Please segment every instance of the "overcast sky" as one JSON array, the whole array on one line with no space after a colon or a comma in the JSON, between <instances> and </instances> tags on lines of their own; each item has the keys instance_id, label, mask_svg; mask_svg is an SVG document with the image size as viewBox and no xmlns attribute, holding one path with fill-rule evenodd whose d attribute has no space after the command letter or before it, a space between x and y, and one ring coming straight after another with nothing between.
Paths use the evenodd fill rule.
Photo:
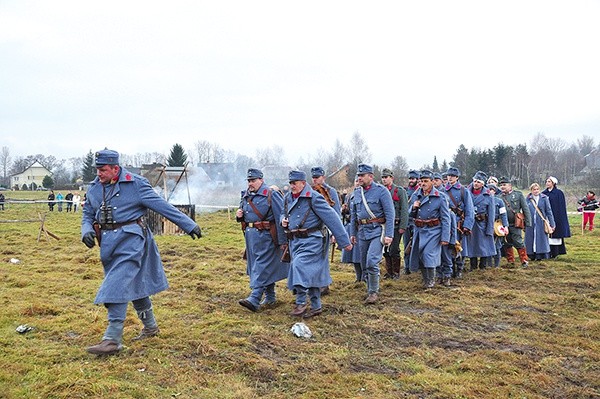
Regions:
<instances>
[{"instance_id":1,"label":"overcast sky","mask_svg":"<svg viewBox=\"0 0 600 399\"><path fill-rule=\"evenodd\" d=\"M574 142L584 134L600 139L600 1L592 1L338 1L58 1L0 0L0 146L8 146L13 157L40 153L65 158L84 156L89 151L108 147L127 154L150 152L167 153L176 142L188 149L198 140L207 140L229 150L252 156L258 147L282 146L291 166L301 154L307 160L321 148L328 150L337 139L347 141L356 130L367 140L374 162L385 167L398 155L404 156L412 168L432 161L433 156L450 161L459 144L488 149L500 142L511 145L530 142L537 132Z\"/></svg>"}]
</instances>

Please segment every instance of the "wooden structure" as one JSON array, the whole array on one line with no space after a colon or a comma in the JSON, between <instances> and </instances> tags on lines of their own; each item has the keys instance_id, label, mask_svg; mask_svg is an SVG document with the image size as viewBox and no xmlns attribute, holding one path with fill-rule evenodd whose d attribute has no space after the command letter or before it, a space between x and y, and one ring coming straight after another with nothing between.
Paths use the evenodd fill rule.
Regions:
<instances>
[{"instance_id":1,"label":"wooden structure","mask_svg":"<svg viewBox=\"0 0 600 399\"><path fill-rule=\"evenodd\" d=\"M154 235L166 235L187 234L182 230L178 226L154 211L148 209L148 213L146 220L150 229ZM192 219L195 220L195 207L194 203L189 205L175 205L175 207Z\"/></svg>"}]
</instances>

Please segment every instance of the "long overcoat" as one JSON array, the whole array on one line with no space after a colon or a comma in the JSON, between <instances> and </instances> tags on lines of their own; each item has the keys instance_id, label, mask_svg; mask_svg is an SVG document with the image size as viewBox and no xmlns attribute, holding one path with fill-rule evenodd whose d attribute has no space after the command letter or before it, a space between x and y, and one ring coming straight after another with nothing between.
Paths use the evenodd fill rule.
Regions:
<instances>
[{"instance_id":1,"label":"long overcoat","mask_svg":"<svg viewBox=\"0 0 600 399\"><path fill-rule=\"evenodd\" d=\"M287 284L289 289L293 291L295 284L306 288L317 287L324 287L332 283L329 267L329 262L327 250L328 246L328 235L326 228L334 235L339 246L344 247L349 245L350 241L339 216L322 195L315 191L307 184L296 199L289 191L284 198L284 211L282 218L287 218L289 223L288 230L320 228L309 233L307 237L295 237L289 240L291 260Z\"/></svg>"},{"instance_id":2,"label":"long overcoat","mask_svg":"<svg viewBox=\"0 0 600 399\"><path fill-rule=\"evenodd\" d=\"M152 295L169 288L158 249L151 232L143 223L132 223L112 230L102 230L102 241L100 249L100 256L104 270L104 279L97 293L94 303L124 303ZM160 197L152 188L146 179L121 168L118 180L113 184L104 185L96 178L89 187L83 212L81 229L82 237L89 232L93 232L93 221L100 221L101 205L104 199L106 206L111 207L114 223L124 223L137 220L147 214L147 209L151 209L167 218L188 233L196 227L196 223L186 215Z\"/></svg>"},{"instance_id":3,"label":"long overcoat","mask_svg":"<svg viewBox=\"0 0 600 399\"><path fill-rule=\"evenodd\" d=\"M525 236L525 242L528 254L549 254L550 250L549 239L548 235L544 232L544 222L534 206L535 200L531 193L527 195L526 199L532 219L532 225L526 227ZM555 221L549 200L547 196L541 193L540 194L537 206L545 219L547 219L552 227L556 226Z\"/></svg>"},{"instance_id":4,"label":"long overcoat","mask_svg":"<svg viewBox=\"0 0 600 399\"><path fill-rule=\"evenodd\" d=\"M441 265L441 241L450 242L451 228L451 213L446 197L434 187L429 194L425 196L421 187L411 196L409 203L409 212L412 214L413 205L416 200L420 200L420 206L416 218L424 220L429 219L439 219L440 223L436 226L427 226L419 227L415 225L412 241L412 248L409 257L409 267L411 271L417 272L421 263L426 268L435 268Z\"/></svg>"},{"instance_id":5,"label":"long overcoat","mask_svg":"<svg viewBox=\"0 0 600 399\"><path fill-rule=\"evenodd\" d=\"M350 251L342 249L341 262L344 263L360 263L361 259L360 250L358 245L354 245ZM343 218L344 224L345 229L349 236L351 235L351 229L350 222L351 216L349 215L348 216ZM350 213L350 209L351 203L354 197L355 191L353 191L346 196L345 204L346 204L348 208L348 214Z\"/></svg>"},{"instance_id":6,"label":"long overcoat","mask_svg":"<svg viewBox=\"0 0 600 399\"><path fill-rule=\"evenodd\" d=\"M271 190L264 182L255 194L246 190L242 192L239 208L243 210L243 220L247 223L262 221L269 221L277 226L277 242L274 243L269 230L264 229L259 230L253 227L247 227L244 233L247 254L246 271L250 279L250 288L263 287L280 280L287 278L290 263L281 262L282 251L279 247L287 242L284 231L279 222L283 211L283 196L276 190ZM260 214L259 216L251 205L250 200Z\"/></svg>"},{"instance_id":7,"label":"long overcoat","mask_svg":"<svg viewBox=\"0 0 600 399\"><path fill-rule=\"evenodd\" d=\"M449 201L449 206L452 208L460 208L464 213L464 219L462 227L471 230L473 229L474 221L474 214L472 198L471 194L467 188L457 181L454 185L447 184L445 188ZM461 243L463 250L460 255L464 256L468 256L469 251L468 242L465 236L458 232L458 236L461 237ZM457 227L460 219L453 211L452 215L455 219Z\"/></svg>"},{"instance_id":8,"label":"long overcoat","mask_svg":"<svg viewBox=\"0 0 600 399\"><path fill-rule=\"evenodd\" d=\"M485 220L478 220L475 216L474 224L470 235L465 238L468 243L468 248L467 257L488 257L496 254L496 249L494 241L495 199L491 194L490 190L484 187L479 194L474 194L471 186L469 186L469 191L472 195L474 215L485 215Z\"/></svg>"},{"instance_id":9,"label":"long overcoat","mask_svg":"<svg viewBox=\"0 0 600 399\"><path fill-rule=\"evenodd\" d=\"M545 189L542 193L548 197L556 224L556 230L552 233L551 238L566 238L571 237L571 233L568 219L566 202L564 194L561 190L555 187L551 190Z\"/></svg>"}]
</instances>

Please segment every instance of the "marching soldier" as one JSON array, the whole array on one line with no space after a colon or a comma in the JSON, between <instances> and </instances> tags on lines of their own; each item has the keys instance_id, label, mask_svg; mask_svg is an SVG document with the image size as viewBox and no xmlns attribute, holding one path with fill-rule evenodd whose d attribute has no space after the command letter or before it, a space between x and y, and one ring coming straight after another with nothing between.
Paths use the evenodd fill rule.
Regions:
<instances>
[{"instance_id":1,"label":"marching soldier","mask_svg":"<svg viewBox=\"0 0 600 399\"><path fill-rule=\"evenodd\" d=\"M421 270L423 281L423 288L428 289L433 288L435 284L435 273L441 262L441 255L442 247L448 246L450 240L451 220L451 215L446 197L433 187L433 172L424 169L420 174L421 183L419 189L411 196L409 210L414 226L414 232L412 246L409 256L409 266L412 272Z\"/></svg>"},{"instance_id":2,"label":"marching soldier","mask_svg":"<svg viewBox=\"0 0 600 399\"><path fill-rule=\"evenodd\" d=\"M503 201L499 196L500 191L496 185L488 183L488 188L494 197L495 205L495 221L500 221L500 224L494 228L494 238L496 253L493 257L493 263L491 258L489 258L488 266L499 267L504 239L508 231L509 222L508 221L506 208Z\"/></svg>"},{"instance_id":3,"label":"marching soldier","mask_svg":"<svg viewBox=\"0 0 600 399\"><path fill-rule=\"evenodd\" d=\"M473 176L473 180L468 189L473 199L474 218L475 218L471 234L466 237L468 252L467 254L470 261L470 269L475 270L478 266L478 257L479 259L479 269L485 269L488 257L493 257L496 252L494 241L495 201L489 190L484 186L487 179L486 173L479 171Z\"/></svg>"},{"instance_id":4,"label":"marching soldier","mask_svg":"<svg viewBox=\"0 0 600 399\"><path fill-rule=\"evenodd\" d=\"M403 236L404 256L405 263L404 266L404 270L405 274L410 274L410 270L408 264L408 254L410 251L410 244L412 240L413 225L412 224L409 215L409 224L407 230ZM415 170L410 170L408 173L408 184L405 190L407 194L407 199L411 200L410 199L412 195L419 187L419 172Z\"/></svg>"},{"instance_id":5,"label":"marching soldier","mask_svg":"<svg viewBox=\"0 0 600 399\"><path fill-rule=\"evenodd\" d=\"M506 238L506 242L505 249L506 257L510 265L514 265L515 259L513 248L516 248L523 268L528 267L528 259L522 235L522 231L528 226L531 226L532 222L531 214L524 195L519 191L513 190L512 184L506 176L499 179L500 188L502 192L501 197L506 207L509 226L509 232Z\"/></svg>"},{"instance_id":6,"label":"marching soldier","mask_svg":"<svg viewBox=\"0 0 600 399\"><path fill-rule=\"evenodd\" d=\"M408 226L408 200L406 192L404 188L394 184L394 180L393 173L390 169L384 168L382 172L382 183L389 191L393 201L395 213L394 224L394 237L392 243L388 246L384 246L384 251L383 255L386 262L386 272L384 279L390 278L394 279L398 279L400 274L400 265L401 261L400 254L400 242L401 238Z\"/></svg>"},{"instance_id":7,"label":"marching soldier","mask_svg":"<svg viewBox=\"0 0 600 399\"><path fill-rule=\"evenodd\" d=\"M330 274L327 249L328 248L327 229L331 230L339 245L346 250L352 250L350 240L338 215L322 196L306 184L306 172L292 170L289 174L290 190L284 197L284 211L282 215L281 224L285 230L289 241L289 247L291 258L291 265L288 277L288 288L294 292L296 296L295 305L290 316L309 318L322 313L320 288L328 285L332 282ZM310 311L308 306L307 297L310 297Z\"/></svg>"},{"instance_id":8,"label":"marching soldier","mask_svg":"<svg viewBox=\"0 0 600 399\"><path fill-rule=\"evenodd\" d=\"M341 205L337 191L332 187L325 183L325 175L324 168L318 166L312 168L311 171L312 179L313 183L311 187L322 195L336 212L341 219ZM321 294L325 295L329 294L329 285L321 288ZM330 234L328 240L332 246L335 244L335 237ZM326 252L330 252L328 248Z\"/></svg>"},{"instance_id":9,"label":"marching soldier","mask_svg":"<svg viewBox=\"0 0 600 399\"><path fill-rule=\"evenodd\" d=\"M383 246L392 244L394 233L394 205L389 192L385 187L375 182L373 175L373 167L366 164L359 164L357 172L359 187L355 188L354 198L351 209L351 240L353 244L358 243L360 249L362 269L367 278L367 288L368 294L364 304L373 304L378 301L380 272L379 263L382 259Z\"/></svg>"},{"instance_id":10,"label":"marching soldier","mask_svg":"<svg viewBox=\"0 0 600 399\"><path fill-rule=\"evenodd\" d=\"M247 171L248 188L242 192L239 208L236 212L236 220L241 223L246 245L246 254L247 274L250 278L251 293L247 298L237 301L240 305L254 312L258 311L261 306L272 306L276 303L275 282L287 278L289 264L280 261L287 242L283 228L278 224L283 211L283 197L280 192L267 186L264 181L262 171L252 168Z\"/></svg>"},{"instance_id":11,"label":"marching soldier","mask_svg":"<svg viewBox=\"0 0 600 399\"><path fill-rule=\"evenodd\" d=\"M451 285L451 280L453 268L453 260L460 251L456 250L457 237L456 224L456 220L451 213L450 222L450 236L449 245L441 247L441 264L436 270L436 274L438 283L448 287ZM450 210L449 203L450 200L445 190L444 180L441 174L436 172L437 173L433 173L433 185L439 192L445 196L449 211Z\"/></svg>"},{"instance_id":12,"label":"marching soldier","mask_svg":"<svg viewBox=\"0 0 600 399\"><path fill-rule=\"evenodd\" d=\"M474 222L473 202L469 191L459 181L460 171L456 167L451 167L446 171L448 182L445 188L448 195L450 208L454 214L456 221L458 237L457 238L462 247L462 252L457 254L456 258L454 258L454 266L453 277L461 279L464 266L464 261L463 257L468 253L468 244L465 237L471 234Z\"/></svg>"}]
</instances>

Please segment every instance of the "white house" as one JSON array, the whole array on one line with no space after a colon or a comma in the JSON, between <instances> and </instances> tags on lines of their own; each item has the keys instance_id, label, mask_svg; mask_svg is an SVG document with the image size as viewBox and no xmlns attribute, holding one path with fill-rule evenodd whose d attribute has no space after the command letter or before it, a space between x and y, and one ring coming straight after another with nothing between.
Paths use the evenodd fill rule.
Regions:
<instances>
[{"instance_id":1,"label":"white house","mask_svg":"<svg viewBox=\"0 0 600 399\"><path fill-rule=\"evenodd\" d=\"M31 190L33 182L38 188L43 186L42 182L45 176L51 176L52 174L49 170L42 165L36 160L28 167L22 172L11 176L11 187L18 187L18 190L22 188L24 184Z\"/></svg>"}]
</instances>

